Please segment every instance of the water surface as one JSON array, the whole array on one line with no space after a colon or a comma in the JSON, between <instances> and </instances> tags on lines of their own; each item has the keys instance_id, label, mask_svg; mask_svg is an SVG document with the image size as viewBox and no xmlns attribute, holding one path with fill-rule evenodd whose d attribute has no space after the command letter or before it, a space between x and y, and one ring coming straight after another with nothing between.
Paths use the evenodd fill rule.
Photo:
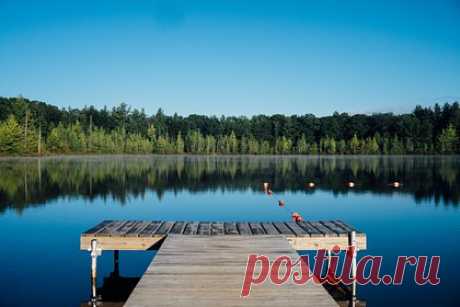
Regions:
<instances>
[{"instance_id":1,"label":"water surface","mask_svg":"<svg viewBox=\"0 0 460 307\"><path fill-rule=\"evenodd\" d=\"M440 286L419 286L414 284L410 268L402 286L363 286L358 289L359 299L367 302L367 306L455 306L457 301L454 294L458 287L456 276L460 276L460 270L455 261L460 253L459 241L460 229L460 157L297 157L245 157L161 156L124 156L94 157L29 158L25 159L0 159L0 239L2 243L0 285L0 306L77 306L89 298L89 254L79 250L79 237L81 232L105 219L236 221L289 221L292 210L298 212L307 220L341 219L366 232L368 237L368 250L360 254L384 255L383 273L393 273L393 263L398 255L441 255ZM122 283L127 292L148 265L155 252L120 252L120 276L135 278L113 279L112 252L104 252L100 260L98 286L104 286L103 295L106 300L119 301L128 294L118 289L115 293L109 291L114 281ZM260 190L263 181L272 182L273 195L269 197ZM316 181L316 189L304 188L307 181ZM391 187L389 183L396 180L404 184L398 189ZM286 201L286 208L280 208L276 203L280 198ZM356 181L355 189L347 188L346 181Z\"/></svg>"}]
</instances>

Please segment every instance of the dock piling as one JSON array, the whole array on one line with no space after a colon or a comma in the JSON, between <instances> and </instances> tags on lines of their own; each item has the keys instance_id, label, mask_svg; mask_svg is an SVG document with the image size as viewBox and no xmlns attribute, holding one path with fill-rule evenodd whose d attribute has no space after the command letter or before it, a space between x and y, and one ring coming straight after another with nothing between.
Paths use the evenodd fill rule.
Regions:
<instances>
[{"instance_id":1,"label":"dock piling","mask_svg":"<svg viewBox=\"0 0 460 307\"><path fill-rule=\"evenodd\" d=\"M96 303L98 299L97 294L97 257L101 255L102 250L98 247L97 241L98 240L94 239L91 242L91 251L90 249L91 263L91 301L94 305Z\"/></svg>"},{"instance_id":2,"label":"dock piling","mask_svg":"<svg viewBox=\"0 0 460 307\"><path fill-rule=\"evenodd\" d=\"M352 268L351 272L352 276L351 276L353 281L352 288L352 299L356 298L356 281L357 261L357 246L356 235L356 231L352 231L350 232L349 233L349 247L352 248L353 255L352 256Z\"/></svg>"}]
</instances>

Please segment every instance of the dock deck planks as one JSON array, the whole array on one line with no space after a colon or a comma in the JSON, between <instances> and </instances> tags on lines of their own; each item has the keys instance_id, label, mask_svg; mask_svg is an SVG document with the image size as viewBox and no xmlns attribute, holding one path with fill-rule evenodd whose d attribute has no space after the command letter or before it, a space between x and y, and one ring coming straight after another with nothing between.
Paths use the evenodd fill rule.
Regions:
<instances>
[{"instance_id":1,"label":"dock deck planks","mask_svg":"<svg viewBox=\"0 0 460 307\"><path fill-rule=\"evenodd\" d=\"M313 222L309 221L293 222L205 222L163 221L104 221L81 234L81 249L88 249L92 239L97 239L99 247L103 250L147 250L169 235L183 235L188 237L197 236L255 236L253 237L279 235L285 237L295 250L314 250L322 248L330 249L337 244L342 250L348 246L348 233L357 229L341 221L321 221ZM364 233L356 231L358 249L366 249L366 237Z\"/></svg>"},{"instance_id":2,"label":"dock deck planks","mask_svg":"<svg viewBox=\"0 0 460 307\"><path fill-rule=\"evenodd\" d=\"M169 235L163 243L160 249L126 303L125 307L174 306L245 306L337 306L337 304L322 286L309 282L302 286L295 285L291 282L281 286L274 285L268 280L261 285L253 286L249 297L241 298L240 296L247 260L249 254L262 254L268 256L271 261L278 256L290 256L296 260L299 256L283 235L254 235L198 236L184 235ZM247 229L244 225L241 229L246 233Z\"/></svg>"}]
</instances>

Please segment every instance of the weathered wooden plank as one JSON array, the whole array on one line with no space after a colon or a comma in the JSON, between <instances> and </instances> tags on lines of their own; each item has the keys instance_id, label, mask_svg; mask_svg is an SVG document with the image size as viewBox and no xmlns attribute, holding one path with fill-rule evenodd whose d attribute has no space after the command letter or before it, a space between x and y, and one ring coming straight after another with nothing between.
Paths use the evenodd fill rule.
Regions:
<instances>
[{"instance_id":1,"label":"weathered wooden plank","mask_svg":"<svg viewBox=\"0 0 460 307\"><path fill-rule=\"evenodd\" d=\"M252 233L248 223L244 222L240 222L242 223L236 223L239 231L240 235L251 235Z\"/></svg>"},{"instance_id":2,"label":"weathered wooden plank","mask_svg":"<svg viewBox=\"0 0 460 307\"><path fill-rule=\"evenodd\" d=\"M340 220L334 220L336 221L331 221L335 224L342 228L347 232L355 231L356 232L356 236L365 236L365 234L358 230L354 227L353 226L346 223Z\"/></svg>"},{"instance_id":3,"label":"weathered wooden plank","mask_svg":"<svg viewBox=\"0 0 460 307\"><path fill-rule=\"evenodd\" d=\"M108 224L94 235L97 237L104 236L112 236L118 228L124 225L128 221L114 221Z\"/></svg>"},{"instance_id":4,"label":"weathered wooden plank","mask_svg":"<svg viewBox=\"0 0 460 307\"><path fill-rule=\"evenodd\" d=\"M287 226L294 232L296 236L309 236L309 233L298 225L296 222L286 222Z\"/></svg>"},{"instance_id":5,"label":"weathered wooden plank","mask_svg":"<svg viewBox=\"0 0 460 307\"><path fill-rule=\"evenodd\" d=\"M195 235L197 234L199 222L188 222L186 226L183 233L185 235Z\"/></svg>"},{"instance_id":6,"label":"weathered wooden plank","mask_svg":"<svg viewBox=\"0 0 460 307\"><path fill-rule=\"evenodd\" d=\"M225 235L239 235L239 232L237 228L236 223L232 222L225 222L224 225L224 231Z\"/></svg>"},{"instance_id":7,"label":"weathered wooden plank","mask_svg":"<svg viewBox=\"0 0 460 307\"><path fill-rule=\"evenodd\" d=\"M197 234L200 235L210 235L210 222L200 222L198 228Z\"/></svg>"},{"instance_id":8,"label":"weathered wooden plank","mask_svg":"<svg viewBox=\"0 0 460 307\"><path fill-rule=\"evenodd\" d=\"M147 226L139 233L139 237L153 237L157 229L161 226L162 222L158 221L153 221Z\"/></svg>"},{"instance_id":9,"label":"weathered wooden plank","mask_svg":"<svg viewBox=\"0 0 460 307\"><path fill-rule=\"evenodd\" d=\"M277 256L288 256L295 260L299 256L289 245L288 241L280 236L228 236L224 237L210 236L170 236L166 238L157 254L125 304L126 307L174 306L274 306L307 306L324 307L337 306L333 299L321 285L309 282L299 288L290 278L282 287L268 281L252 287L250 296L241 298L241 289L246 267L248 254L267 255L272 262ZM286 271L283 265L280 269L280 275Z\"/></svg>"},{"instance_id":10,"label":"weathered wooden plank","mask_svg":"<svg viewBox=\"0 0 460 307\"><path fill-rule=\"evenodd\" d=\"M355 231L358 232L356 228L355 228L351 225L347 224L340 220L336 220L332 222L335 223L337 225L341 227L347 232Z\"/></svg>"},{"instance_id":11,"label":"weathered wooden plank","mask_svg":"<svg viewBox=\"0 0 460 307\"><path fill-rule=\"evenodd\" d=\"M264 229L261 224L262 223L256 223L253 222L249 223L250 228L252 232L252 234L257 235L265 235L266 233Z\"/></svg>"},{"instance_id":12,"label":"weathered wooden plank","mask_svg":"<svg viewBox=\"0 0 460 307\"><path fill-rule=\"evenodd\" d=\"M145 228L151 223L147 221L142 221L140 222L139 222L126 233L125 232L125 236L130 237L138 237L141 231Z\"/></svg>"},{"instance_id":13,"label":"weathered wooden plank","mask_svg":"<svg viewBox=\"0 0 460 307\"><path fill-rule=\"evenodd\" d=\"M326 236L337 236L337 234L333 232L333 231L326 227L322 224L319 222L306 222L308 223L312 226L318 230Z\"/></svg>"},{"instance_id":14,"label":"weathered wooden plank","mask_svg":"<svg viewBox=\"0 0 460 307\"><path fill-rule=\"evenodd\" d=\"M320 221L321 225L322 224L334 232L339 236L348 236L348 233L344 231L341 227L338 226L334 223L330 221Z\"/></svg>"},{"instance_id":15,"label":"weathered wooden plank","mask_svg":"<svg viewBox=\"0 0 460 307\"><path fill-rule=\"evenodd\" d=\"M224 224L219 222L213 222L212 224L211 222L210 233L212 235L224 235Z\"/></svg>"},{"instance_id":16,"label":"weathered wooden plank","mask_svg":"<svg viewBox=\"0 0 460 307\"><path fill-rule=\"evenodd\" d=\"M180 222L176 222L169 232L169 234L182 234L186 225L186 223L181 221Z\"/></svg>"},{"instance_id":17,"label":"weathered wooden plank","mask_svg":"<svg viewBox=\"0 0 460 307\"><path fill-rule=\"evenodd\" d=\"M338 246L340 250L346 250L349 246L347 237L340 237L335 235L333 236L309 237L302 237L286 236L286 238L290 243L293 248L297 250L315 250L324 249L328 250L332 249L337 246ZM364 236L356 237L357 245L359 250L365 250L367 247L367 238Z\"/></svg>"},{"instance_id":18,"label":"weathered wooden plank","mask_svg":"<svg viewBox=\"0 0 460 307\"><path fill-rule=\"evenodd\" d=\"M282 235L294 235L295 237L295 234L285 223L281 222L273 222L274 225Z\"/></svg>"},{"instance_id":19,"label":"weathered wooden plank","mask_svg":"<svg viewBox=\"0 0 460 307\"><path fill-rule=\"evenodd\" d=\"M86 231L82 233L82 236L92 236L96 233L100 231L107 225L113 222L112 220L104 220L104 221L91 228Z\"/></svg>"},{"instance_id":20,"label":"weathered wooden plank","mask_svg":"<svg viewBox=\"0 0 460 307\"><path fill-rule=\"evenodd\" d=\"M91 247L91 240L96 239L99 247L103 250L141 250L141 251L150 249L156 244L164 238L164 236L154 236L150 235L145 237L133 236L121 236L117 237L111 236L96 237L82 236L80 238L80 248L83 250L89 250Z\"/></svg>"},{"instance_id":21,"label":"weathered wooden plank","mask_svg":"<svg viewBox=\"0 0 460 307\"><path fill-rule=\"evenodd\" d=\"M165 223L164 221L155 233L155 235L164 235L168 234L171 229L175 223L175 222L170 221L166 221Z\"/></svg>"},{"instance_id":22,"label":"weathered wooden plank","mask_svg":"<svg viewBox=\"0 0 460 307\"><path fill-rule=\"evenodd\" d=\"M265 223L261 223L262 226L268 235L278 235L280 234L278 230L273 224L274 223L263 222Z\"/></svg>"},{"instance_id":23,"label":"weathered wooden plank","mask_svg":"<svg viewBox=\"0 0 460 307\"><path fill-rule=\"evenodd\" d=\"M130 231L130 229L134 227L138 222L139 221L128 221L112 232L112 236L123 236Z\"/></svg>"},{"instance_id":24,"label":"weathered wooden plank","mask_svg":"<svg viewBox=\"0 0 460 307\"><path fill-rule=\"evenodd\" d=\"M311 237L323 237L324 235L324 234L307 222L303 221L300 221L299 220L298 225L307 231Z\"/></svg>"}]
</instances>

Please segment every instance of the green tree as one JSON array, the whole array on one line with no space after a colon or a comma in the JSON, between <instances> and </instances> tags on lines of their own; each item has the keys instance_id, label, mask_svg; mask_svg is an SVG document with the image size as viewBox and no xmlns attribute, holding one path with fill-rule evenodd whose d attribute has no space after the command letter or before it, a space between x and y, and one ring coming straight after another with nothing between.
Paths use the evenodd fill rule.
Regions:
<instances>
[{"instance_id":1,"label":"green tree","mask_svg":"<svg viewBox=\"0 0 460 307\"><path fill-rule=\"evenodd\" d=\"M62 123L61 122L58 126L52 129L48 136L47 143L47 147L50 152L57 153L68 153L69 151L69 147L67 142L66 129Z\"/></svg>"},{"instance_id":2,"label":"green tree","mask_svg":"<svg viewBox=\"0 0 460 307\"><path fill-rule=\"evenodd\" d=\"M401 155L399 154L404 154L404 148L402 143L396 135L392 138L391 143L391 148L390 153L392 154Z\"/></svg>"},{"instance_id":3,"label":"green tree","mask_svg":"<svg viewBox=\"0 0 460 307\"><path fill-rule=\"evenodd\" d=\"M306 138L304 134L302 134L301 138L298 140L297 145L297 153L300 154L307 154L308 147L307 144Z\"/></svg>"},{"instance_id":4,"label":"green tree","mask_svg":"<svg viewBox=\"0 0 460 307\"><path fill-rule=\"evenodd\" d=\"M366 146L367 150L366 150L368 154L379 154L379 146L376 138L374 137L370 138L367 138L366 142Z\"/></svg>"},{"instance_id":5,"label":"green tree","mask_svg":"<svg viewBox=\"0 0 460 307\"><path fill-rule=\"evenodd\" d=\"M238 139L237 139L235 134L233 130L229 136L228 141L229 143L230 153L235 154L237 154L239 152L238 149Z\"/></svg>"},{"instance_id":6,"label":"green tree","mask_svg":"<svg viewBox=\"0 0 460 307\"><path fill-rule=\"evenodd\" d=\"M184 152L184 141L182 137L181 132L179 131L176 138L175 145L175 152L178 154L183 154Z\"/></svg>"},{"instance_id":7,"label":"green tree","mask_svg":"<svg viewBox=\"0 0 460 307\"><path fill-rule=\"evenodd\" d=\"M207 135L206 137L205 152L207 154L215 154L216 150L216 142L215 138L211 135Z\"/></svg>"},{"instance_id":8,"label":"green tree","mask_svg":"<svg viewBox=\"0 0 460 307\"><path fill-rule=\"evenodd\" d=\"M308 153L314 155L319 154L319 151L318 146L316 142L313 142L313 143L309 145L309 149Z\"/></svg>"},{"instance_id":9,"label":"green tree","mask_svg":"<svg viewBox=\"0 0 460 307\"><path fill-rule=\"evenodd\" d=\"M358 139L356 134L355 133L349 143L349 152L352 154L358 154L360 151L360 144L359 139Z\"/></svg>"},{"instance_id":10,"label":"green tree","mask_svg":"<svg viewBox=\"0 0 460 307\"><path fill-rule=\"evenodd\" d=\"M22 153L22 147L21 140L22 130L20 126L13 115L10 115L6 121L0 123L0 154L18 154Z\"/></svg>"},{"instance_id":11,"label":"green tree","mask_svg":"<svg viewBox=\"0 0 460 307\"><path fill-rule=\"evenodd\" d=\"M251 154L258 154L260 153L260 149L259 142L252 136L251 136L248 141L248 153Z\"/></svg>"},{"instance_id":12,"label":"green tree","mask_svg":"<svg viewBox=\"0 0 460 307\"><path fill-rule=\"evenodd\" d=\"M443 129L439 137L438 138L438 149L440 153L447 154L452 154L456 152L456 148L458 140L456 132L453 125L449 124L447 128Z\"/></svg>"},{"instance_id":13,"label":"green tree","mask_svg":"<svg viewBox=\"0 0 460 307\"><path fill-rule=\"evenodd\" d=\"M346 152L346 144L345 140L341 139L337 144L337 153L341 154L345 154Z\"/></svg>"},{"instance_id":14,"label":"green tree","mask_svg":"<svg viewBox=\"0 0 460 307\"><path fill-rule=\"evenodd\" d=\"M283 137L277 139L276 141L275 150L276 148L276 153L281 154L287 154L291 153L292 145L292 140L289 139L284 136L281 136Z\"/></svg>"}]
</instances>

